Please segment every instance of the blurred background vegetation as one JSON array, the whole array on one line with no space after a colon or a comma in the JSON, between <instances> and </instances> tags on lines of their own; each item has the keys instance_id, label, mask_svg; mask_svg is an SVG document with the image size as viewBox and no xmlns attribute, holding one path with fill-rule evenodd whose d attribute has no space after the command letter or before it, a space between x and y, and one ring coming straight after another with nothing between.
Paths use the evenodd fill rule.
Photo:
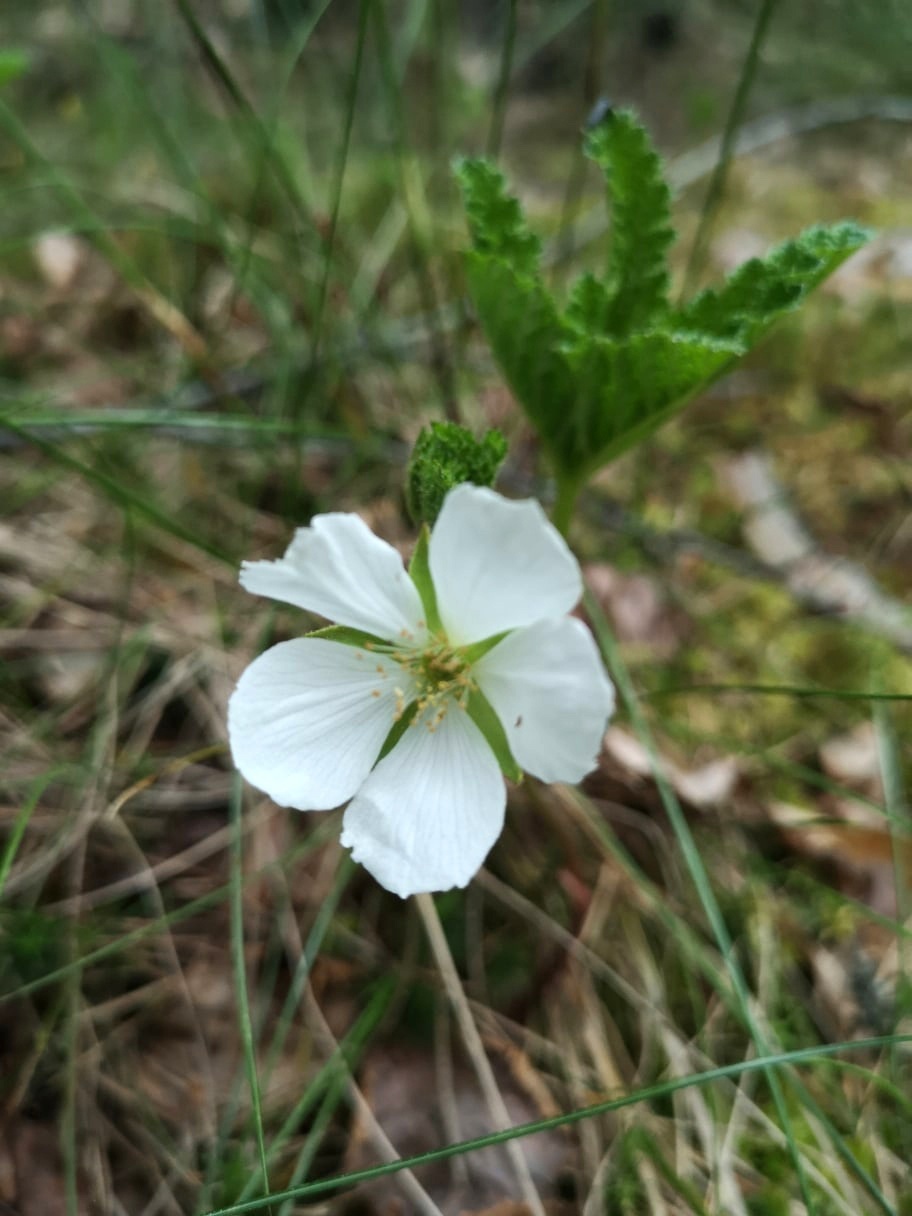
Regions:
<instances>
[{"instance_id":1,"label":"blurred background vegetation","mask_svg":"<svg viewBox=\"0 0 912 1216\"><path fill-rule=\"evenodd\" d=\"M534 445L474 325L460 269L467 238L451 168L454 155L485 153L498 158L541 233L555 283L604 257L602 183L581 156L581 130L599 99L636 107L667 156L676 198L678 284L691 290L811 223L855 217L880 235L742 366L643 447L603 473L584 500L573 540L615 633L712 884L708 904L635 731L622 714L583 798L528 783L512 793L507 831L470 891L440 898L441 916L512 1118L519 1122L758 1054L758 1024L771 1051L908 1031L912 499L909 354L912 312L912 7L899 1L589 0L82 0L5 1L0 74L0 1205L18 1213L199 1213L261 1193L264 1156L273 1190L367 1165L387 1154L377 1123L404 1156L491 1128L416 913L340 861L335 818L283 813L234 785L224 747L224 703L240 670L265 643L302 632L300 615L254 602L235 587L241 558L279 555L292 529L321 509L357 509L393 543L412 542L401 499L402 463L422 424L436 417L502 427L511 443L503 490L550 497ZM548 1212L910 1213L909 1056L899 1047L785 1073L779 1097L764 1077L720 1081L528 1141L534 1183ZM416 1173L424 1193L396 1180L298 1201L295 1210L480 1212L522 1197L509 1158L490 1153ZM746 977L749 1010L731 983L730 952ZM721 906L734 946L719 939L711 902Z\"/></svg>"}]
</instances>

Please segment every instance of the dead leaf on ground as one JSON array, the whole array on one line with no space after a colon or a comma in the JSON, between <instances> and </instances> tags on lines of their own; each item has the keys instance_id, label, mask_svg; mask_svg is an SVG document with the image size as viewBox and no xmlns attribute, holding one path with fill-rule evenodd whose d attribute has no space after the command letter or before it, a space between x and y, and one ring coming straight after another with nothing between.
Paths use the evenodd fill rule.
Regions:
<instances>
[{"instance_id":1,"label":"dead leaf on ground","mask_svg":"<svg viewBox=\"0 0 912 1216\"><path fill-rule=\"evenodd\" d=\"M823 820L818 810L777 801L769 803L768 812L787 844L798 854L833 866L833 885L844 894L861 901L880 915L894 920L897 914L896 881L897 861L905 874L907 885L912 879L912 840L896 837L885 818L875 822L863 814L864 810L853 803L834 800L827 805L837 817Z\"/></svg>"},{"instance_id":2,"label":"dead leaf on ground","mask_svg":"<svg viewBox=\"0 0 912 1216\"><path fill-rule=\"evenodd\" d=\"M67 232L47 232L38 237L33 246L32 250L37 266L46 282L56 290L63 292L73 285L79 272L85 261L87 249L84 243L78 238Z\"/></svg>"},{"instance_id":3,"label":"dead leaf on ground","mask_svg":"<svg viewBox=\"0 0 912 1216\"><path fill-rule=\"evenodd\" d=\"M874 800L880 800L883 796L881 768L876 731L872 721L863 721L850 731L827 740L819 749L821 766L827 775Z\"/></svg>"},{"instance_id":4,"label":"dead leaf on ground","mask_svg":"<svg viewBox=\"0 0 912 1216\"><path fill-rule=\"evenodd\" d=\"M55 1127L23 1118L12 1130L9 1138L10 1154L15 1173L15 1195L11 1203L17 1216L66 1216L68 1209L65 1184L59 1148L59 1134Z\"/></svg>"},{"instance_id":5,"label":"dead leaf on ground","mask_svg":"<svg viewBox=\"0 0 912 1216\"><path fill-rule=\"evenodd\" d=\"M642 574L626 574L605 563L590 563L584 567L585 581L610 619L620 642L641 646L653 658L669 658L678 651L687 626L683 614L670 606L657 580Z\"/></svg>"},{"instance_id":6,"label":"dead leaf on ground","mask_svg":"<svg viewBox=\"0 0 912 1216\"><path fill-rule=\"evenodd\" d=\"M710 761L694 769L684 769L666 757L659 757L664 773L674 790L684 800L698 808L716 807L728 801L734 792L739 776L739 767L735 757L724 757ZM611 727L606 734L604 742L605 751L630 772L641 778L653 778L655 770L653 759L643 744L633 735L618 727Z\"/></svg>"}]
</instances>

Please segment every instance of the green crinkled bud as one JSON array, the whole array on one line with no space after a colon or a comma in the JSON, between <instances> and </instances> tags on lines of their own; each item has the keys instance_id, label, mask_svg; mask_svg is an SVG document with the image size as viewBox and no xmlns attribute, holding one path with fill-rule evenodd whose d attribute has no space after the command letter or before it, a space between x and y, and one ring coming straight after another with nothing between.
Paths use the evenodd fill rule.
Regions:
<instances>
[{"instance_id":1,"label":"green crinkled bud","mask_svg":"<svg viewBox=\"0 0 912 1216\"><path fill-rule=\"evenodd\" d=\"M506 455L507 443L502 433L495 429L489 430L481 440L477 439L466 429L451 422L434 422L420 432L409 462L406 481L406 500L409 511L416 524L434 523L449 490L466 481L481 486L491 486Z\"/></svg>"}]
</instances>

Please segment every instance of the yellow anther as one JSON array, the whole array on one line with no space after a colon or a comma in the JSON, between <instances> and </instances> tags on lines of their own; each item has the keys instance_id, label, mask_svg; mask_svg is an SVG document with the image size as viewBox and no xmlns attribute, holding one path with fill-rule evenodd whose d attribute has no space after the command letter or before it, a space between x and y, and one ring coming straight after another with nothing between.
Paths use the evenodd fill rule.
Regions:
<instances>
[{"instance_id":1,"label":"yellow anther","mask_svg":"<svg viewBox=\"0 0 912 1216\"><path fill-rule=\"evenodd\" d=\"M476 686L464 654L440 637L436 637L420 649L391 646L390 656L407 673L411 690L410 702L414 710L413 724L421 719L430 731L436 730L451 704L455 703L464 711L469 696ZM404 690L396 688L395 692L396 702L394 720L401 718L407 708ZM402 630L399 636L411 638L408 630Z\"/></svg>"}]
</instances>

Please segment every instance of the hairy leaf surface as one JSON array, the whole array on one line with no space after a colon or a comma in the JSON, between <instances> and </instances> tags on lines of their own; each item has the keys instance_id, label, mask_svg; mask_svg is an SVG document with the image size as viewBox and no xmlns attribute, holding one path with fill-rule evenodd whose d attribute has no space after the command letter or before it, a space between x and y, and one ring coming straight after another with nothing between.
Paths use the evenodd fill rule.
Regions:
<instances>
[{"instance_id":1,"label":"hairy leaf surface","mask_svg":"<svg viewBox=\"0 0 912 1216\"><path fill-rule=\"evenodd\" d=\"M467 219L474 249L504 259L519 273L537 274L541 247L539 238L528 229L519 201L509 193L502 173L491 164L483 159L466 158L457 162L455 171L462 190Z\"/></svg>"},{"instance_id":2,"label":"hairy leaf surface","mask_svg":"<svg viewBox=\"0 0 912 1216\"><path fill-rule=\"evenodd\" d=\"M722 287L704 290L680 310L674 320L679 327L739 341L747 351L782 314L797 307L816 286L869 239L870 232L855 223L845 222L831 227L814 227L774 248L764 258L753 258L738 268Z\"/></svg>"},{"instance_id":3,"label":"hairy leaf surface","mask_svg":"<svg viewBox=\"0 0 912 1216\"><path fill-rule=\"evenodd\" d=\"M587 140L586 152L605 172L612 226L606 283L611 298L603 323L605 333L618 336L650 327L667 308L669 278L667 258L674 236L670 218L670 191L663 175L662 162L646 130L628 110L614 112Z\"/></svg>"}]
</instances>

